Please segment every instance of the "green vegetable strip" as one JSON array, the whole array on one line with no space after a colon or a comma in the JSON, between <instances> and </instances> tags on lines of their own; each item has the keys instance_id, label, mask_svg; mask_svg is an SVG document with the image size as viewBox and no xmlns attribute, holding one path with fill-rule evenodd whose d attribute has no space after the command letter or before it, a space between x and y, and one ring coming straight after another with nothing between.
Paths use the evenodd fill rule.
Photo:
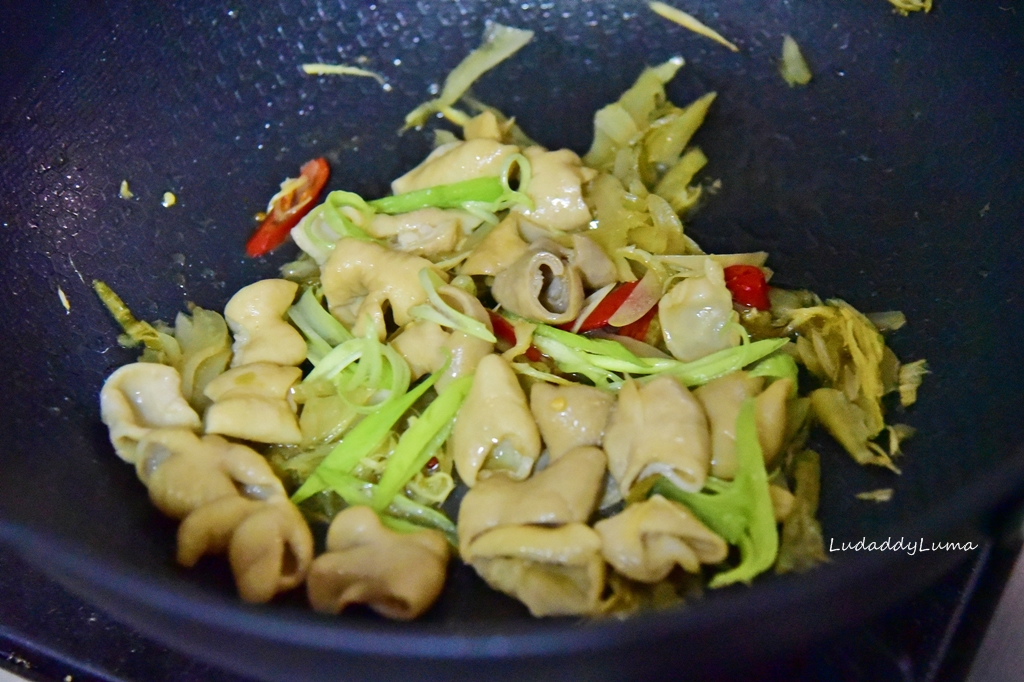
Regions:
<instances>
[{"instance_id":1,"label":"green vegetable strip","mask_svg":"<svg viewBox=\"0 0 1024 682\"><path fill-rule=\"evenodd\" d=\"M411 379L411 372L405 360L391 346L380 344L374 333L373 338L364 340L365 347L375 348L373 352L365 353L356 367L356 372L341 372L334 381L340 396L354 411L364 414L375 412L391 402L400 399L408 390ZM345 394L363 388L371 388L374 394L386 389L388 396L379 402L367 404L352 403ZM364 361L371 366L369 372L364 372ZM387 364L382 363L387 359Z\"/></svg>"},{"instance_id":2,"label":"green vegetable strip","mask_svg":"<svg viewBox=\"0 0 1024 682\"><path fill-rule=\"evenodd\" d=\"M288 317L303 334L307 340L308 351L307 356L315 366L335 347L354 338L351 333L322 306L316 293L312 287L303 293L298 302L289 308Z\"/></svg>"},{"instance_id":3,"label":"green vegetable strip","mask_svg":"<svg viewBox=\"0 0 1024 682\"><path fill-rule=\"evenodd\" d=\"M445 533L455 545L456 526L444 513L433 508L410 499L403 495L396 495L388 508L388 513L396 517L405 519L422 526L438 529Z\"/></svg>"},{"instance_id":4,"label":"green vegetable strip","mask_svg":"<svg viewBox=\"0 0 1024 682\"><path fill-rule=\"evenodd\" d=\"M314 330L329 344L334 347L354 338L353 334L339 321L324 308L316 291L311 288L305 291L297 304L292 308L297 308L303 313L305 318Z\"/></svg>"},{"instance_id":5,"label":"green vegetable strip","mask_svg":"<svg viewBox=\"0 0 1024 682\"><path fill-rule=\"evenodd\" d=\"M310 211L293 230L300 230L302 235L309 241L309 245L304 247L307 251L310 246L313 250L310 254L320 262L326 260L338 239L349 237L366 241L375 241L367 233L343 213L342 208L351 208L361 212L364 224L373 218L374 210L358 194L342 191L333 191L327 197L324 202Z\"/></svg>"},{"instance_id":6,"label":"green vegetable strip","mask_svg":"<svg viewBox=\"0 0 1024 682\"><path fill-rule=\"evenodd\" d=\"M534 331L534 337L550 338L563 344L573 349L623 361L642 370L650 367L647 362L639 358L621 344L609 339L599 339L591 338L539 323Z\"/></svg>"},{"instance_id":7,"label":"green vegetable strip","mask_svg":"<svg viewBox=\"0 0 1024 682\"><path fill-rule=\"evenodd\" d=\"M388 517L406 522L410 530L415 529L431 528L441 531L453 546L457 546L457 533L455 524L443 513L426 505L421 504L402 495L396 495L387 509L387 515L381 515L381 519L386 525ZM350 506L368 506L377 486L348 474L326 471L323 475L330 489L336 493Z\"/></svg>"},{"instance_id":8,"label":"green vegetable strip","mask_svg":"<svg viewBox=\"0 0 1024 682\"><path fill-rule=\"evenodd\" d=\"M586 377L597 386L603 388L617 388L621 383L622 379L608 370L604 370L591 361L592 356L574 349L553 339L535 335L533 343L540 351L554 360L559 369L567 373L580 374Z\"/></svg>"},{"instance_id":9,"label":"green vegetable strip","mask_svg":"<svg viewBox=\"0 0 1024 682\"><path fill-rule=\"evenodd\" d=\"M781 379L789 378L792 382L792 389L789 396L794 398L797 394L798 378L798 368L792 356L784 353L780 353L768 357L756 364L750 371L751 376L757 376Z\"/></svg>"},{"instance_id":10,"label":"green vegetable strip","mask_svg":"<svg viewBox=\"0 0 1024 682\"><path fill-rule=\"evenodd\" d=\"M390 529L399 533L412 533L423 530L423 527L411 522L385 514L380 514L380 519L383 525Z\"/></svg>"},{"instance_id":11,"label":"green vegetable strip","mask_svg":"<svg viewBox=\"0 0 1024 682\"><path fill-rule=\"evenodd\" d=\"M495 343L496 338L486 325L478 320L455 309L446 303L437 292L437 288L445 284L432 268L423 268L418 274L418 279L434 309L440 316L435 315L429 312L429 306L420 305L410 309L410 314L421 319L426 319L451 328L459 330L488 342Z\"/></svg>"},{"instance_id":12,"label":"green vegetable strip","mask_svg":"<svg viewBox=\"0 0 1024 682\"><path fill-rule=\"evenodd\" d=\"M755 406L753 399L746 399L741 407L736 426L737 475L731 484L723 484L719 493L692 493L680 490L667 479L661 478L653 486L652 491L686 505L707 525L729 542L740 546L741 562L734 568L716 575L709 584L713 589L737 582L749 583L752 578L771 567L775 560L779 541L762 453L757 436Z\"/></svg>"},{"instance_id":13,"label":"green vegetable strip","mask_svg":"<svg viewBox=\"0 0 1024 682\"><path fill-rule=\"evenodd\" d=\"M703 385L714 379L738 370L774 352L787 343L788 339L766 339L760 341L716 352L697 360L687 363L681 363L677 361L656 359L649 361L656 367L653 373L666 373L675 377L688 387Z\"/></svg>"},{"instance_id":14,"label":"green vegetable strip","mask_svg":"<svg viewBox=\"0 0 1024 682\"><path fill-rule=\"evenodd\" d=\"M307 358L315 367L332 349L331 345L318 334L313 327L302 311L298 309L297 304L288 309L288 316L292 323L298 328L305 338L307 342Z\"/></svg>"},{"instance_id":15,"label":"green vegetable strip","mask_svg":"<svg viewBox=\"0 0 1024 682\"><path fill-rule=\"evenodd\" d=\"M616 387L622 380L612 372L639 375L671 374L689 387L701 385L726 374L736 371L773 353L786 343L787 339L768 339L722 350L687 364L671 359L639 358L618 342L607 339L595 339L540 324L534 330L534 343L539 350L552 358L562 371L581 374L602 387ZM506 313L505 318L517 319Z\"/></svg>"},{"instance_id":16,"label":"green vegetable strip","mask_svg":"<svg viewBox=\"0 0 1024 682\"><path fill-rule=\"evenodd\" d=\"M302 383L307 383L322 379L329 379L335 376L351 364L363 356L366 345L363 338L357 338L346 342L336 347L327 354L304 379Z\"/></svg>"},{"instance_id":17,"label":"green vegetable strip","mask_svg":"<svg viewBox=\"0 0 1024 682\"><path fill-rule=\"evenodd\" d=\"M720 492L712 493L703 491L696 493L681 490L666 478L660 476L651 489L651 494L658 494L687 506L701 521L731 544L739 544L749 524L750 510L750 502L736 483L724 487Z\"/></svg>"},{"instance_id":18,"label":"green vegetable strip","mask_svg":"<svg viewBox=\"0 0 1024 682\"><path fill-rule=\"evenodd\" d=\"M292 500L296 504L325 489L327 485L323 476L330 472L347 474L365 457L379 447L394 426L402 416L437 380L447 369L447 362L443 367L431 374L428 378L401 397L389 402L374 413L364 418L328 454L313 473L293 495Z\"/></svg>"},{"instance_id":19,"label":"green vegetable strip","mask_svg":"<svg viewBox=\"0 0 1024 682\"><path fill-rule=\"evenodd\" d=\"M394 451L387 461L385 470L374 493L370 506L378 511L382 511L425 463L420 461L422 453L427 452L427 457L439 448L446 436L453 420L472 386L473 376L466 376L453 381L427 408L420 416L402 435Z\"/></svg>"},{"instance_id":20,"label":"green vegetable strip","mask_svg":"<svg viewBox=\"0 0 1024 682\"><path fill-rule=\"evenodd\" d=\"M365 240L371 239L367 233L353 223L340 209L348 207L354 208L362 213L367 221L372 217L374 210L358 194L342 191L332 191L327 197L323 204L324 210L323 217L328 226L337 234L339 238L347 236Z\"/></svg>"},{"instance_id":21,"label":"green vegetable strip","mask_svg":"<svg viewBox=\"0 0 1024 682\"><path fill-rule=\"evenodd\" d=\"M394 214L406 213L424 208L433 207L445 209L459 208L467 201L490 203L499 200L506 191L501 178L496 176L475 178L455 183L435 186L374 200L368 204L381 213Z\"/></svg>"},{"instance_id":22,"label":"green vegetable strip","mask_svg":"<svg viewBox=\"0 0 1024 682\"><path fill-rule=\"evenodd\" d=\"M148 323L135 318L128 307L118 295L105 283L99 280L93 280L93 289L107 309L129 337L136 342L143 343L147 349L159 352L164 350L163 343L159 337L158 332Z\"/></svg>"}]
</instances>

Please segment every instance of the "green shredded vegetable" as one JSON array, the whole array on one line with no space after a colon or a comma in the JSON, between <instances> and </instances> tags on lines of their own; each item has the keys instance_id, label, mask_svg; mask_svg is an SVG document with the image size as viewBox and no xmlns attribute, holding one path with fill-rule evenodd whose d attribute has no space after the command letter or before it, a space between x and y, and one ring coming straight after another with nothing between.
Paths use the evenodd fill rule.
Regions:
<instances>
[{"instance_id":1,"label":"green shredded vegetable","mask_svg":"<svg viewBox=\"0 0 1024 682\"><path fill-rule=\"evenodd\" d=\"M874 490L861 492L856 494L857 499L866 501L883 502L888 502L892 500L894 492L893 488L884 488Z\"/></svg>"},{"instance_id":2,"label":"green shredded vegetable","mask_svg":"<svg viewBox=\"0 0 1024 682\"><path fill-rule=\"evenodd\" d=\"M371 206L381 213L396 214L409 212L423 208L432 207L445 209L452 208L461 208L463 204L470 201L488 203L496 202L504 194L505 190L499 177L480 177L456 183L436 186L392 196L383 197L369 202Z\"/></svg>"},{"instance_id":3,"label":"green shredded vegetable","mask_svg":"<svg viewBox=\"0 0 1024 682\"><path fill-rule=\"evenodd\" d=\"M792 380L791 398L797 397L798 388L798 367L792 356L783 352L779 352L766 358L750 369L750 376L778 379L788 379Z\"/></svg>"},{"instance_id":4,"label":"green shredded vegetable","mask_svg":"<svg viewBox=\"0 0 1024 682\"><path fill-rule=\"evenodd\" d=\"M382 523L387 518L397 519L409 524L406 528L410 531L425 528L432 528L442 531L453 546L457 546L457 533L455 525L445 514L426 505L421 504L402 495L395 495L384 512L380 512ZM322 474L328 483L327 488L337 494L349 506L369 506L379 486L353 476L335 471L327 470Z\"/></svg>"},{"instance_id":5,"label":"green shredded vegetable","mask_svg":"<svg viewBox=\"0 0 1024 682\"><path fill-rule=\"evenodd\" d=\"M779 541L763 458L757 435L754 400L746 399L741 407L736 425L736 444L737 472L733 482L716 484L717 491L693 493L681 490L664 477L658 478L650 491L685 505L710 528L730 543L739 546L741 556L740 563L735 567L715 575L709 583L710 587L715 588L738 582L749 583L755 576L768 569L775 562Z\"/></svg>"},{"instance_id":6,"label":"green shredded vegetable","mask_svg":"<svg viewBox=\"0 0 1024 682\"><path fill-rule=\"evenodd\" d=\"M615 340L591 338L538 323L533 333L533 344L543 353L551 357L562 372L584 375L598 387L618 389L624 379L616 373L644 376L666 374L672 375L688 387L698 386L747 366L773 353L787 343L787 339L767 339L716 352L697 360L686 363L667 358L639 358ZM519 318L506 312L504 316L511 321Z\"/></svg>"},{"instance_id":7,"label":"green shredded vegetable","mask_svg":"<svg viewBox=\"0 0 1024 682\"><path fill-rule=\"evenodd\" d=\"M295 304L287 312L288 317L302 333L307 341L307 358L315 366L336 347L355 338L346 328L324 308L320 301L321 293L315 286L306 289Z\"/></svg>"},{"instance_id":8,"label":"green shredded vegetable","mask_svg":"<svg viewBox=\"0 0 1024 682\"><path fill-rule=\"evenodd\" d=\"M420 283L428 297L429 304L421 304L410 309L410 315L414 318L432 321L445 327L462 331L470 335L492 343L496 343L496 338L487 326L478 320L457 310L444 301L436 289L445 284L432 268L423 268L418 275Z\"/></svg>"},{"instance_id":9,"label":"green shredded vegetable","mask_svg":"<svg viewBox=\"0 0 1024 682\"><path fill-rule=\"evenodd\" d=\"M370 506L379 511L383 510L414 475L424 467L429 459L443 444L450 432L455 416L469 392L474 378L470 375L455 380L431 403L420 417L402 434L373 495Z\"/></svg>"},{"instance_id":10,"label":"green shredded vegetable","mask_svg":"<svg viewBox=\"0 0 1024 682\"><path fill-rule=\"evenodd\" d=\"M737 53L740 49L734 44L726 39L717 32L690 15L676 8L659 1L648 2L651 10L663 17L693 32L713 40Z\"/></svg>"},{"instance_id":11,"label":"green shredded vegetable","mask_svg":"<svg viewBox=\"0 0 1024 682\"><path fill-rule=\"evenodd\" d=\"M477 214L484 212L491 218L493 214L519 204L532 209L534 203L525 193L531 178L531 165L528 159L520 154L514 154L506 161L501 175L474 178L456 183L435 186L369 201L369 206L381 213L392 214L406 213L424 208L457 209L469 210ZM515 190L509 185L513 164L518 167L519 187Z\"/></svg>"},{"instance_id":12,"label":"green shredded vegetable","mask_svg":"<svg viewBox=\"0 0 1024 682\"><path fill-rule=\"evenodd\" d=\"M321 491L327 487L325 475L332 473L349 474L361 459L376 449L384 440L401 417L437 380L447 369L446 364L404 395L395 399L363 419L332 449L305 483L293 494L292 499L296 504Z\"/></svg>"},{"instance_id":13,"label":"green shredded vegetable","mask_svg":"<svg viewBox=\"0 0 1024 682\"><path fill-rule=\"evenodd\" d=\"M303 250L310 254L319 263L325 262L334 248L336 242L345 237L349 237L366 241L375 241L353 219L347 212L351 211L358 215L362 224L368 224L376 210L356 193L337 190L328 194L324 202L310 211L291 232Z\"/></svg>"}]
</instances>

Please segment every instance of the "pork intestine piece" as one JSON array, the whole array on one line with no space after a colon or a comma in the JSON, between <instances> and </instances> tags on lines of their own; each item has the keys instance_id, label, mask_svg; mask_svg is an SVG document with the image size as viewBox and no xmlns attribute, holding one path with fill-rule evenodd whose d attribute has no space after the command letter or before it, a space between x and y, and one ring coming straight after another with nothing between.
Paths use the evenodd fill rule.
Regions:
<instances>
[{"instance_id":1,"label":"pork intestine piece","mask_svg":"<svg viewBox=\"0 0 1024 682\"><path fill-rule=\"evenodd\" d=\"M297 283L281 279L270 279L259 281L240 289L229 301L225 308L225 318L234 336L232 367L259 362L267 362L283 365L299 365L305 360L307 349L305 341L299 332L283 319L294 300L298 287Z\"/></svg>"},{"instance_id":2,"label":"pork intestine piece","mask_svg":"<svg viewBox=\"0 0 1024 682\"><path fill-rule=\"evenodd\" d=\"M178 530L178 562L187 567L193 566L203 555L227 552L240 596L246 601L257 603L269 601L276 593L291 589L302 583L312 559L314 539L300 512L288 499L283 486L263 457L246 446L230 442L217 435L198 436L187 429L164 428L151 430L138 444L137 476L148 488L150 499L161 512L182 522Z\"/></svg>"},{"instance_id":3,"label":"pork intestine piece","mask_svg":"<svg viewBox=\"0 0 1024 682\"><path fill-rule=\"evenodd\" d=\"M533 616L578 615L597 613L605 579L605 562L600 553L601 539L594 530L582 523L572 523L553 528L527 525L496 528L485 533L472 543L472 564L477 573L493 588L516 598L525 604Z\"/></svg>"},{"instance_id":4,"label":"pork intestine piece","mask_svg":"<svg viewBox=\"0 0 1024 682\"><path fill-rule=\"evenodd\" d=\"M205 395L213 402L207 409L204 420L206 432L220 434L251 441L265 443L297 444L303 441L295 410L288 399L290 390L303 376L298 367L287 367L266 363L253 363L234 368L212 380L205 389Z\"/></svg>"},{"instance_id":5,"label":"pork intestine piece","mask_svg":"<svg viewBox=\"0 0 1024 682\"><path fill-rule=\"evenodd\" d=\"M387 239L391 248L398 251L423 256L433 256L453 252L460 242L474 229L480 225L482 219L464 211L429 207L398 215L376 214L367 227L367 232L375 238Z\"/></svg>"},{"instance_id":6,"label":"pork intestine piece","mask_svg":"<svg viewBox=\"0 0 1024 682\"><path fill-rule=\"evenodd\" d=\"M511 213L488 232L476 246L467 258L459 267L459 273L467 275L495 275L510 267L529 249L529 244L519 235L518 218Z\"/></svg>"},{"instance_id":7,"label":"pork intestine piece","mask_svg":"<svg viewBox=\"0 0 1024 682\"><path fill-rule=\"evenodd\" d=\"M552 526L586 521L595 508L603 483L606 466L606 455L596 447L579 447L567 453L560 459L527 480L517 481L498 475L478 482L464 497L460 505L458 520L458 532L461 552L464 560L470 561L472 557L471 544L477 537L494 528L510 525L541 525Z\"/></svg>"},{"instance_id":8,"label":"pork intestine piece","mask_svg":"<svg viewBox=\"0 0 1024 682\"><path fill-rule=\"evenodd\" d=\"M413 379L440 369L448 361L447 369L438 379L436 385L438 392L442 392L455 379L474 373L480 361L494 351L494 344L460 330L448 330L435 322L420 320L411 323L401 330L391 341L391 345L409 364ZM444 285L438 288L438 294L444 302L457 311L470 317L484 325L489 331L493 331L488 312L474 295L451 285Z\"/></svg>"},{"instance_id":9,"label":"pork intestine piece","mask_svg":"<svg viewBox=\"0 0 1024 682\"><path fill-rule=\"evenodd\" d=\"M254 499L262 500L286 495L283 486L264 458L247 446L230 442L220 436L210 435L201 438L187 429L166 428L152 430L139 442L136 472L139 478L148 488L151 501L163 514L180 520L205 504L221 498L244 494Z\"/></svg>"},{"instance_id":10,"label":"pork intestine piece","mask_svg":"<svg viewBox=\"0 0 1024 682\"><path fill-rule=\"evenodd\" d=\"M531 163L531 179L524 193L533 200L534 207L529 209L520 204L513 209L533 223L545 229L566 232L578 230L587 227L592 217L589 209L583 198L582 185L594 178L598 172L582 165L581 159L569 149L550 151L538 146L525 148L523 153Z\"/></svg>"},{"instance_id":11,"label":"pork intestine piece","mask_svg":"<svg viewBox=\"0 0 1024 682\"><path fill-rule=\"evenodd\" d=\"M708 528L683 506L656 494L644 501L629 505L621 513L598 522L593 528L601 536L603 556L619 573L633 580L649 583L664 580L676 565L691 573L699 573L701 564L715 564L725 559L728 552L727 542Z\"/></svg>"},{"instance_id":12,"label":"pork intestine piece","mask_svg":"<svg viewBox=\"0 0 1024 682\"><path fill-rule=\"evenodd\" d=\"M615 401L614 395L593 387L577 384L559 386L543 383L536 383L531 387L530 408L552 461L556 461L569 450L579 446L600 446L611 409Z\"/></svg>"},{"instance_id":13,"label":"pork intestine piece","mask_svg":"<svg viewBox=\"0 0 1024 682\"><path fill-rule=\"evenodd\" d=\"M421 164L392 182L392 190L395 195L439 185L450 184L479 177L491 176L495 177L500 176L506 162L510 156L519 152L519 148L513 145L504 145L493 139L480 138L472 140L451 142L434 149Z\"/></svg>"},{"instance_id":14,"label":"pork intestine piece","mask_svg":"<svg viewBox=\"0 0 1024 682\"><path fill-rule=\"evenodd\" d=\"M674 285L660 300L658 314L664 341L671 354L680 361L687 362L699 359L714 352L737 346L741 340L739 331L735 325L731 294L725 285L722 267L711 259L705 259L705 275L687 278Z\"/></svg>"},{"instance_id":15,"label":"pork intestine piece","mask_svg":"<svg viewBox=\"0 0 1024 682\"><path fill-rule=\"evenodd\" d=\"M586 286L593 290L618 281L618 274L615 265L602 248L592 239L582 234L577 233L572 235L573 252L570 261L579 271Z\"/></svg>"},{"instance_id":16,"label":"pork intestine piece","mask_svg":"<svg viewBox=\"0 0 1024 682\"><path fill-rule=\"evenodd\" d=\"M321 281L330 312L357 336L363 335L368 328L375 328L381 342L386 338L385 305L389 305L394 322L401 327L412 320L409 311L412 307L428 302L427 295L419 281L419 272L425 268L434 268L433 263L424 258L392 250L374 243L343 237L321 269Z\"/></svg>"},{"instance_id":17,"label":"pork intestine piece","mask_svg":"<svg viewBox=\"0 0 1024 682\"><path fill-rule=\"evenodd\" d=\"M265 603L276 595L301 585L306 578L313 556L313 538L301 512L283 496L266 501L257 501L238 496L229 496L202 506L187 516L179 527L177 560L182 566L191 567L204 555L227 553L240 597L249 603Z\"/></svg>"},{"instance_id":18,"label":"pork intestine piece","mask_svg":"<svg viewBox=\"0 0 1024 682\"><path fill-rule=\"evenodd\" d=\"M520 316L554 325L561 324L574 320L582 308L584 297L582 280L577 270L568 263L567 259L550 250L531 250L523 254L507 269L496 275L491 290L492 295L501 306Z\"/></svg>"},{"instance_id":19,"label":"pork intestine piece","mask_svg":"<svg viewBox=\"0 0 1024 682\"><path fill-rule=\"evenodd\" d=\"M710 429L712 453L711 466L711 475L724 480L732 480L736 473L736 423L743 401L756 395L762 390L763 378L750 376L747 372L739 371L713 380L693 391L693 395L700 401L708 418Z\"/></svg>"},{"instance_id":20,"label":"pork intestine piece","mask_svg":"<svg viewBox=\"0 0 1024 682\"><path fill-rule=\"evenodd\" d=\"M704 486L710 464L711 450L707 418L700 404L684 386L671 376L661 376L640 387L631 378L624 382L606 429L603 444L609 459L609 470L617 482L621 495L626 496L634 482L660 473L683 490L697 492Z\"/></svg>"},{"instance_id":21,"label":"pork intestine piece","mask_svg":"<svg viewBox=\"0 0 1024 682\"><path fill-rule=\"evenodd\" d=\"M446 568L450 553L448 542L438 530L426 529L412 533L398 533L383 526L375 513L366 506L349 507L336 516L329 527L326 544L327 552L314 560L307 581L307 594L312 607L320 612L336 614L352 604L364 604L387 617L404 620L416 618L428 609L438 597L444 584Z\"/></svg>"},{"instance_id":22,"label":"pork intestine piece","mask_svg":"<svg viewBox=\"0 0 1024 682\"><path fill-rule=\"evenodd\" d=\"M542 449L539 433L528 406L525 395L515 374L507 362L497 355L492 354L484 357L478 364L472 387L455 421L451 438L451 451L459 476L471 488L481 476L485 477L498 470L516 480L526 479Z\"/></svg>"},{"instance_id":23,"label":"pork intestine piece","mask_svg":"<svg viewBox=\"0 0 1024 682\"><path fill-rule=\"evenodd\" d=\"M793 389L793 381L787 377L776 380L755 399L755 412L758 437L766 467L771 470L776 463L776 459L781 452L786 433L789 402L789 397Z\"/></svg>"},{"instance_id":24,"label":"pork intestine piece","mask_svg":"<svg viewBox=\"0 0 1024 682\"><path fill-rule=\"evenodd\" d=\"M155 428L178 427L199 432L202 425L199 417L182 395L180 374L173 368L162 364L138 362L125 365L119 368L106 379L100 393L101 419L108 427L110 440L118 457L129 463L136 463L138 441Z\"/></svg>"}]
</instances>

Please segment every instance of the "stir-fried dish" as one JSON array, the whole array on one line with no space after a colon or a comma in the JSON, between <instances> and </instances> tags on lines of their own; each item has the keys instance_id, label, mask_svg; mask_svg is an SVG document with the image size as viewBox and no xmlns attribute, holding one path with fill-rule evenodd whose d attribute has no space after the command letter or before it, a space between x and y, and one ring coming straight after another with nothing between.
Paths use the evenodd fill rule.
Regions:
<instances>
[{"instance_id":1,"label":"stir-fried dish","mask_svg":"<svg viewBox=\"0 0 1024 682\"><path fill-rule=\"evenodd\" d=\"M537 145L509 118L466 95L470 82L528 42L530 33L492 24L481 47L451 74L440 96L408 115L412 127L439 113L462 133L437 132L437 146L423 162L392 182L393 195L373 200L338 190L316 203L330 171L323 159L311 161L275 195L247 252L262 256L290 237L303 253L276 278L258 281L234 293L221 313L192 306L171 325L143 322L101 281L95 289L143 356L113 372L101 390L102 417L117 455L134 466L156 507L178 521L178 562L190 567L206 554L227 554L242 599L258 603L304 585L313 608L332 614L362 603L391 618L415 619L439 597L452 558L469 564L488 585L522 601L534 616L605 614L676 603L699 591L751 580L763 572L805 571L826 559L817 515L821 458L805 446L811 425L820 424L859 463L898 470L895 458L913 428L886 422L882 400L895 393L904 407L914 402L925 365L899 363L881 334L906 322L896 311L867 317L843 301L771 286L766 253L706 254L684 230L683 220L706 196L696 177L708 159L690 142L716 99L711 92L682 107L667 101L664 86L684 63L678 58L645 70L620 99L595 113L593 143L587 155ZM317 525L327 531L323 547L313 540Z\"/></svg>"}]
</instances>

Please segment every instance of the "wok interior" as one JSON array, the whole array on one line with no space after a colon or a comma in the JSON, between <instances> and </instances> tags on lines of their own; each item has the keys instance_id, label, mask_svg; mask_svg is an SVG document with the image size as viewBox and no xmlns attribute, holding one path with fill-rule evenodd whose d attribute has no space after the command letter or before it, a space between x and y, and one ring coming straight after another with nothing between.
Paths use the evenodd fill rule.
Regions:
<instances>
[{"instance_id":1,"label":"wok interior","mask_svg":"<svg viewBox=\"0 0 1024 682\"><path fill-rule=\"evenodd\" d=\"M113 368L135 357L113 343L118 332L87 286L93 277L107 281L143 319L169 319L189 301L217 310L243 284L270 275L295 252L292 245L256 262L243 256L244 242L277 184L312 156L327 155L334 171L329 187L381 197L392 179L421 159L430 148L430 132L397 133L403 118L479 40L485 18L538 31L534 42L483 80L475 92L546 145L586 151L593 112L628 86L643 67L679 54L688 60L668 91L681 105L712 89L720 95L696 140L711 160L702 177L723 182L687 228L708 251L768 250L778 283L843 298L864 311L904 310L910 324L888 338L901 359L928 358L932 370L912 411L895 417L920 429L906 449L902 476L858 466L822 437L815 444L823 455L822 518L826 540L898 537L909 524L1014 452L1024 404L1016 342L1024 333L1018 259L1024 256L1020 163L1024 133L1022 81L998 54L1021 53L1020 19L974 4L941 3L930 17L895 17L885 3L751 4L696 2L686 8L744 47L739 55L673 27L635 3L524 3L515 7L441 1L319 3L285 0L260 8L195 2L90 6L42 60L28 89L0 114L0 178L6 195L0 245L8 289L1 302L6 341L0 362L8 394L1 409L0 520L69 540L132 571L230 599L232 584L224 564L213 560L188 573L173 564L174 526L151 507L133 471L114 456L98 416L98 387ZM528 618L523 607L491 591L460 566L428 619L456 633ZM790 90L775 71L783 33L795 35L816 76L809 88ZM306 77L297 66L310 61L360 64L387 77L390 92L371 79ZM854 493L884 487L897 489L888 505L858 501ZM127 179L136 200L118 199L120 180ZM175 207L160 206L164 191L177 194ZM285 599L269 608L292 609L298 601ZM71 306L62 308L58 286Z\"/></svg>"}]
</instances>

